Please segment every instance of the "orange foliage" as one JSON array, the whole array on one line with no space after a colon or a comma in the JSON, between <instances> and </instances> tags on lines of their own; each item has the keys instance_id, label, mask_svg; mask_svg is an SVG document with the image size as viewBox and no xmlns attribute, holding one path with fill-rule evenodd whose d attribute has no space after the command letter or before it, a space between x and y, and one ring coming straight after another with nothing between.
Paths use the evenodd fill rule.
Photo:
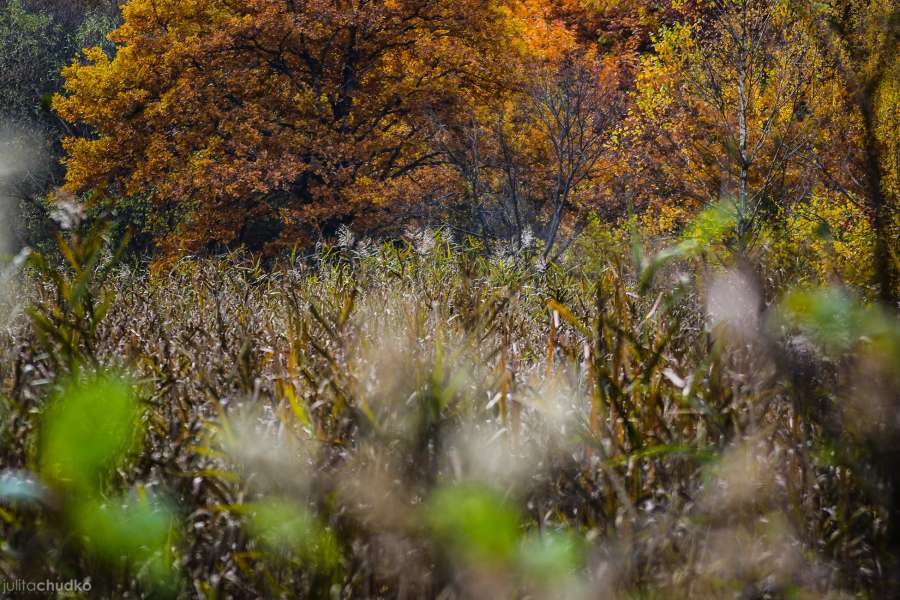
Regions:
<instances>
[{"instance_id":1,"label":"orange foliage","mask_svg":"<svg viewBox=\"0 0 900 600\"><path fill-rule=\"evenodd\" d=\"M240 242L258 248L282 240L295 240L364 214L364 226L377 225L386 211L378 210L427 193L422 187L441 179L442 161L430 145L435 117L449 120L465 105L487 106L505 102L527 71L526 62L551 58L571 44L571 37L549 19L545 5L499 0L388 0L380 3L357 0L132 0L124 6L124 24L110 36L120 46L114 59L95 49L86 51L87 63L75 63L64 71L67 95L55 98L54 107L65 119L90 125L96 137L66 139L69 190L124 196L148 193L157 207L176 210L179 227L166 243L171 254Z\"/></svg>"}]
</instances>

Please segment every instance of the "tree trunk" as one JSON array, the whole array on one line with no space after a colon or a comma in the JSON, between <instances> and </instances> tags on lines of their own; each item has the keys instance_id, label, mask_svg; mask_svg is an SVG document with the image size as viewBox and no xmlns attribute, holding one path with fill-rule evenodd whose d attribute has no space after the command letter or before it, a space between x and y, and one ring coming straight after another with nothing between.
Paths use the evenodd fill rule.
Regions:
<instances>
[{"instance_id":1,"label":"tree trunk","mask_svg":"<svg viewBox=\"0 0 900 600\"><path fill-rule=\"evenodd\" d=\"M544 250L542 254L543 261L546 263L556 239L560 225L563 211L565 205L565 201L558 202L552 218Z\"/></svg>"},{"instance_id":2,"label":"tree trunk","mask_svg":"<svg viewBox=\"0 0 900 600\"><path fill-rule=\"evenodd\" d=\"M900 275L896 257L892 255L891 246L893 242L891 208L882 188L881 164L878 143L874 133L874 108L871 101L871 94L865 94L859 101L864 124L865 143L864 152L867 204L870 211L870 224L873 230L874 240L873 264L874 268L874 282L878 288L879 299L894 310L898 309L897 287L900 282Z\"/></svg>"},{"instance_id":3,"label":"tree trunk","mask_svg":"<svg viewBox=\"0 0 900 600\"><path fill-rule=\"evenodd\" d=\"M737 209L738 213L737 226L739 254L743 256L746 249L746 238L748 234L749 222L749 173L747 145L747 103L746 74L744 50L742 47L739 59L738 81L739 103L738 109L739 163L739 196Z\"/></svg>"}]
</instances>

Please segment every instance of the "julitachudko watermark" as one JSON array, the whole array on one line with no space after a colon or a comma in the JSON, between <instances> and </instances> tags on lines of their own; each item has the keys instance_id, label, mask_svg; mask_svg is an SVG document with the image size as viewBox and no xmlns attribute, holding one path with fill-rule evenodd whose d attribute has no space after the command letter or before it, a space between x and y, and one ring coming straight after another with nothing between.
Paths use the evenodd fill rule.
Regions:
<instances>
[{"instance_id":1,"label":"julitachudko watermark","mask_svg":"<svg viewBox=\"0 0 900 600\"><path fill-rule=\"evenodd\" d=\"M7 597L12 594L23 595L32 594L63 593L70 593L77 594L90 592L92 587L90 579L81 580L55 581L51 580L33 581L21 579L14 579L10 580L0 580L0 596Z\"/></svg>"}]
</instances>

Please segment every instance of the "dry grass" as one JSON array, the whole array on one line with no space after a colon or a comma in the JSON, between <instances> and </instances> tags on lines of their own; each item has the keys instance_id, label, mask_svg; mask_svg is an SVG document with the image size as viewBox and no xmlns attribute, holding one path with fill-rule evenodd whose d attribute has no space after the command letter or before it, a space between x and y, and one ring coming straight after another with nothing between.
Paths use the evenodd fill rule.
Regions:
<instances>
[{"instance_id":1,"label":"dry grass","mask_svg":"<svg viewBox=\"0 0 900 600\"><path fill-rule=\"evenodd\" d=\"M843 358L827 359L808 339L774 327L774 310L757 314L756 286L738 270L722 277L693 259L635 269L626 253L604 247L599 261L576 251L563 266L537 270L526 254L493 258L429 232L413 240L380 245L365 241L264 267L244 255L185 261L158 278L116 264L97 243L72 244L72 259L83 271L35 263L15 296L33 309L0 332L0 459L7 473L0 513L0 576L61 579L91 576L96 597L167 596L217 598L284 597L813 597L878 593L892 559L885 523L891 511L871 448L873 435L830 424L831 407L853 389L846 379L859 372L859 347L845 346ZM130 371L141 403L142 443L100 481L97 496L108 504L148 502L171 519L159 548L102 554L90 532L73 524L65 481L23 486L47 470L40 449L46 403L67 380L110 368ZM10 496L12 476L25 493ZM871 366L871 378L895 377Z\"/></svg>"}]
</instances>

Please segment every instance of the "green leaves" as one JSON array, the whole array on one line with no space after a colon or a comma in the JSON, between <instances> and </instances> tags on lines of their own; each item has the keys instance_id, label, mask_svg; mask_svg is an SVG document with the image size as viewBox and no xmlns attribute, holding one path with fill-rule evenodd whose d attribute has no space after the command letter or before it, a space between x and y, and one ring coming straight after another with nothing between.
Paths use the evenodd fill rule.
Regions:
<instances>
[{"instance_id":1,"label":"green leaves","mask_svg":"<svg viewBox=\"0 0 900 600\"><path fill-rule=\"evenodd\" d=\"M110 503L94 497L76 505L71 517L87 548L95 555L111 563L123 560L140 566L140 570L153 583L166 583L172 580L172 558L169 551L173 528L175 522L173 512L167 505L153 501L144 495L113 499Z\"/></svg>"},{"instance_id":2,"label":"green leaves","mask_svg":"<svg viewBox=\"0 0 900 600\"><path fill-rule=\"evenodd\" d=\"M782 315L787 321L799 327L815 338L815 341L829 349L840 351L847 350L860 334L861 308L846 292L835 289L809 291L794 291L787 295L781 305Z\"/></svg>"},{"instance_id":3,"label":"green leaves","mask_svg":"<svg viewBox=\"0 0 900 600\"><path fill-rule=\"evenodd\" d=\"M95 375L84 380L71 383L52 401L43 420L41 432L41 471L45 478L63 487L72 488L80 493L91 494L99 492L102 476L117 464L129 447L138 442L140 429L136 427L140 412L130 384L125 378L109 375Z\"/></svg>"},{"instance_id":4,"label":"green leaves","mask_svg":"<svg viewBox=\"0 0 900 600\"><path fill-rule=\"evenodd\" d=\"M893 316L886 313L876 305L864 305L839 287L813 290L799 290L788 293L781 303L778 322L799 328L828 353L840 353L852 350L861 342L866 342L870 347L870 354L890 363L896 368L900 368L900 324Z\"/></svg>"},{"instance_id":5,"label":"green leaves","mask_svg":"<svg viewBox=\"0 0 900 600\"><path fill-rule=\"evenodd\" d=\"M526 533L523 517L514 506L496 491L488 487L468 484L438 489L426 506L425 518L428 528L453 558L471 567L492 569L523 578L543 586L559 584L584 563L584 543L580 536L568 530Z\"/></svg>"},{"instance_id":6,"label":"green leaves","mask_svg":"<svg viewBox=\"0 0 900 600\"><path fill-rule=\"evenodd\" d=\"M522 571L534 580L546 586L557 584L566 577L570 575L584 563L584 540L570 531L554 532L550 531L543 535L533 534L523 541L520 548L519 559Z\"/></svg>"},{"instance_id":7,"label":"green leaves","mask_svg":"<svg viewBox=\"0 0 900 600\"><path fill-rule=\"evenodd\" d=\"M472 486L460 486L438 490L428 503L426 520L430 529L457 556L461 557L465 562L498 566L512 560L515 555L521 531L521 518L517 511L495 492L487 488Z\"/></svg>"},{"instance_id":8,"label":"green leaves","mask_svg":"<svg viewBox=\"0 0 900 600\"><path fill-rule=\"evenodd\" d=\"M695 217L683 236L685 242L692 240L701 245L708 246L721 241L726 236L734 231L738 220L737 212L733 203L727 202L722 202L708 207Z\"/></svg>"},{"instance_id":9,"label":"green leaves","mask_svg":"<svg viewBox=\"0 0 900 600\"><path fill-rule=\"evenodd\" d=\"M139 446L142 438L140 423L141 409L128 378L114 374L96 374L71 382L52 400L44 416L40 431L40 471L43 477L65 500L63 508L69 527L80 536L86 550L91 554L111 564L125 563L138 566L141 575L153 587L168 585L172 580L171 537L174 521L173 511L145 494L141 488L139 493L108 498L104 495L106 478L123 460L129 451Z\"/></svg>"},{"instance_id":10,"label":"green leaves","mask_svg":"<svg viewBox=\"0 0 900 600\"><path fill-rule=\"evenodd\" d=\"M250 530L269 550L286 554L298 558L305 564L314 566L319 572L334 573L340 568L341 553L339 545L334 533L323 525L316 517L303 507L295 503L279 499L270 499L251 506Z\"/></svg>"}]
</instances>

